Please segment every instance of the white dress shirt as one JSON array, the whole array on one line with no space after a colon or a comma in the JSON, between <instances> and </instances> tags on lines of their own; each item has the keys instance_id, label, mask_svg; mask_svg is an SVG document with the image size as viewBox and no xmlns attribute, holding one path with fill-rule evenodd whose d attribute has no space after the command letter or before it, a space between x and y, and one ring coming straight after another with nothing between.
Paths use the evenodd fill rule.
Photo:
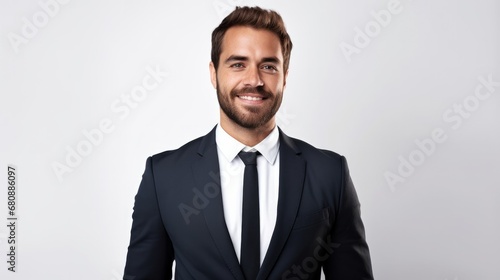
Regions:
<instances>
[{"instance_id":1,"label":"white dress shirt","mask_svg":"<svg viewBox=\"0 0 500 280\"><path fill-rule=\"evenodd\" d=\"M238 155L239 151L259 151L262 155L257 157L258 182L259 186L260 248L260 263L262 263L268 248L274 229L276 221L279 190L279 132L276 125L273 130L265 139L253 147L246 146L230 136L219 124L216 129L216 139L221 181L221 190L225 220L238 260L240 260L241 246L242 218L243 187L244 171L245 165Z\"/></svg>"}]
</instances>

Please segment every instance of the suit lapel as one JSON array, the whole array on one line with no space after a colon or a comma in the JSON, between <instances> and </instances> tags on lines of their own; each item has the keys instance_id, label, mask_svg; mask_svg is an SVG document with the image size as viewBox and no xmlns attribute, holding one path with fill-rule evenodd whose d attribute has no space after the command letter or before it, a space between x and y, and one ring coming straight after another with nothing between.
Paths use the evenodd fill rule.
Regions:
<instances>
[{"instance_id":1,"label":"suit lapel","mask_svg":"<svg viewBox=\"0 0 500 280\"><path fill-rule=\"evenodd\" d=\"M212 187L215 182L220 193L213 198L209 198L209 202L206 208L202 210L209 231L214 242L226 264L236 279L244 279L227 227L225 220L223 209L218 158L217 149L215 141L215 128L203 138L198 150L199 159L193 163L193 174L198 187L202 190L209 185Z\"/></svg>"},{"instance_id":2,"label":"suit lapel","mask_svg":"<svg viewBox=\"0 0 500 280\"><path fill-rule=\"evenodd\" d=\"M292 139L285 135L280 128L280 164L279 195L277 219L275 227L269 247L257 278L257 280L266 279L274 266L287 240L294 223L297 214L301 199L305 175L305 161L300 156L300 152L294 143Z\"/></svg>"}]
</instances>

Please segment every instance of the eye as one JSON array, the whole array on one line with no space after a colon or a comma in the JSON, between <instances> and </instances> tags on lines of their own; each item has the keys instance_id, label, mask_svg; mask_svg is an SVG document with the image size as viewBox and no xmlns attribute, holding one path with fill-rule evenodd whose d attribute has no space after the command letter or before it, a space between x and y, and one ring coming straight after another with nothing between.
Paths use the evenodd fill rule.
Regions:
<instances>
[{"instance_id":1,"label":"eye","mask_svg":"<svg viewBox=\"0 0 500 280\"><path fill-rule=\"evenodd\" d=\"M263 65L262 68L263 69L267 71L277 72L277 68L275 66L271 65Z\"/></svg>"},{"instance_id":2,"label":"eye","mask_svg":"<svg viewBox=\"0 0 500 280\"><path fill-rule=\"evenodd\" d=\"M234 64L233 64L229 67L234 68L242 68L245 66L241 63L236 63Z\"/></svg>"}]
</instances>

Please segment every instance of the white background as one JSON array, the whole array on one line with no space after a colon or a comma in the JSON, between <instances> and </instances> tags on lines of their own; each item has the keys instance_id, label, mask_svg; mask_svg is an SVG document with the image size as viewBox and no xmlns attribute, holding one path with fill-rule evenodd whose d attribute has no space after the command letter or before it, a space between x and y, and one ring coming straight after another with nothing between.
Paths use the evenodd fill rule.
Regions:
<instances>
[{"instance_id":1,"label":"white background","mask_svg":"<svg viewBox=\"0 0 500 280\"><path fill-rule=\"evenodd\" d=\"M372 14L388 9L388 0L366 1L260 1L242 0L192 1L69 1L50 7L51 16L41 7L50 0L30 1L0 0L0 181L3 187L0 192L0 279L118 279L122 276L130 232L132 207L147 156L177 147L194 138L205 134L218 122L218 106L215 93L209 81L210 37L212 31L235 4L258 5L276 10L282 14L294 44L285 98L277 122L288 135L302 139L318 147L333 150L346 156L360 200L376 280L497 280L500 274L500 175L500 85L490 86L491 93L480 84L479 76L500 83L500 2L492 0L466 1L396 0L397 11L381 26ZM7 164L14 164L18 170L18 244L16 273L7 272ZM123 105L120 95L129 96L148 74L148 68L169 73L126 116L111 107ZM53 164L67 165L68 154L87 140L82 131L95 131L106 118L114 129L93 144L90 151L58 178ZM443 133L441 143L427 141L436 128ZM400 181L388 182L385 175L389 172L400 177ZM357 53L345 54L340 47L349 44ZM427 142L427 154L420 150L415 141ZM372 34L364 43L356 29ZM463 116L454 111L457 105L466 107ZM400 174L398 169L404 160L410 162ZM474 96L477 86L481 95L481 100Z\"/></svg>"}]
</instances>

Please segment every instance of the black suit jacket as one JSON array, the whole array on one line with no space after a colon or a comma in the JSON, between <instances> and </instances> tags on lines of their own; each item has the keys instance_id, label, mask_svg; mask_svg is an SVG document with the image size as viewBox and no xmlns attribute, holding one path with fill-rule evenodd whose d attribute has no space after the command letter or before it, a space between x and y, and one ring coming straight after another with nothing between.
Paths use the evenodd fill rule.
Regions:
<instances>
[{"instance_id":1,"label":"black suit jacket","mask_svg":"<svg viewBox=\"0 0 500 280\"><path fill-rule=\"evenodd\" d=\"M192 141L176 150L163 152L148 158L145 171L135 201L130 243L128 250L124 279L172 279L172 262L176 260L175 279L218 280L233 279L244 280L225 222L220 185L220 176L214 128L209 134ZM317 149L302 141L288 137L280 129L280 180L277 219L272 238L257 279L320 279L321 266L327 279L344 280L364 280L373 279L369 252L360 215L360 205L350 177L345 158L333 152Z\"/></svg>"}]
</instances>

